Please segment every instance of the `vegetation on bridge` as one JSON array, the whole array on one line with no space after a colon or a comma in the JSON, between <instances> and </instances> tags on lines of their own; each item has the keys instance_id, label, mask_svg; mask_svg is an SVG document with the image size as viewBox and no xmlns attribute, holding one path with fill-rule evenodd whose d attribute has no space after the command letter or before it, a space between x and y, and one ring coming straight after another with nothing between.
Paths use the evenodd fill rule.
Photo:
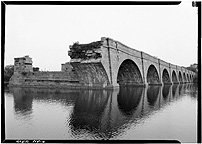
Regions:
<instances>
[{"instance_id":1,"label":"vegetation on bridge","mask_svg":"<svg viewBox=\"0 0 202 144\"><path fill-rule=\"evenodd\" d=\"M88 44L79 44L79 42L74 43L71 47L70 45L70 51L68 51L68 55L69 55L71 59L88 59L92 58L96 59L101 57L101 51L99 50L101 45L102 45L102 42L100 41L95 41L97 42L93 42Z\"/></svg>"},{"instance_id":2,"label":"vegetation on bridge","mask_svg":"<svg viewBox=\"0 0 202 144\"><path fill-rule=\"evenodd\" d=\"M192 71L196 73L196 74L193 78L193 82L196 83L198 83L198 64L193 64L188 67L187 68L187 69Z\"/></svg>"}]
</instances>

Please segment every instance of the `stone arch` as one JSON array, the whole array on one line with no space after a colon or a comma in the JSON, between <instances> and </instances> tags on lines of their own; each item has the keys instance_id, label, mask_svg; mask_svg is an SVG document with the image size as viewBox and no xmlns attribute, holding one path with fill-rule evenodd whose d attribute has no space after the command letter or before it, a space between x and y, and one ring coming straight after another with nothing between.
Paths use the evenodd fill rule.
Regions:
<instances>
[{"instance_id":1,"label":"stone arch","mask_svg":"<svg viewBox=\"0 0 202 144\"><path fill-rule=\"evenodd\" d=\"M129 59L127 59L123 61L120 66L118 70L117 79L117 83L120 85L134 85L143 84L143 81L140 70L139 69L135 62Z\"/></svg>"},{"instance_id":2,"label":"stone arch","mask_svg":"<svg viewBox=\"0 0 202 144\"><path fill-rule=\"evenodd\" d=\"M171 82L170 79L169 73L168 73L167 69L164 69L162 75L162 82L165 84L167 84Z\"/></svg>"},{"instance_id":3,"label":"stone arch","mask_svg":"<svg viewBox=\"0 0 202 144\"><path fill-rule=\"evenodd\" d=\"M178 83L177 78L176 72L173 70L172 75L172 82L174 83Z\"/></svg>"},{"instance_id":4,"label":"stone arch","mask_svg":"<svg viewBox=\"0 0 202 144\"><path fill-rule=\"evenodd\" d=\"M179 70L179 82L182 83L183 81L181 72Z\"/></svg>"},{"instance_id":5,"label":"stone arch","mask_svg":"<svg viewBox=\"0 0 202 144\"><path fill-rule=\"evenodd\" d=\"M190 80L189 79L189 75L187 73L187 79L188 83Z\"/></svg>"},{"instance_id":6,"label":"stone arch","mask_svg":"<svg viewBox=\"0 0 202 144\"><path fill-rule=\"evenodd\" d=\"M147 72L147 83L150 84L159 84L160 82L159 76L157 71L154 65L151 64L148 69Z\"/></svg>"},{"instance_id":7,"label":"stone arch","mask_svg":"<svg viewBox=\"0 0 202 144\"><path fill-rule=\"evenodd\" d=\"M183 76L184 82L186 82L187 81L186 76L184 71Z\"/></svg>"}]
</instances>

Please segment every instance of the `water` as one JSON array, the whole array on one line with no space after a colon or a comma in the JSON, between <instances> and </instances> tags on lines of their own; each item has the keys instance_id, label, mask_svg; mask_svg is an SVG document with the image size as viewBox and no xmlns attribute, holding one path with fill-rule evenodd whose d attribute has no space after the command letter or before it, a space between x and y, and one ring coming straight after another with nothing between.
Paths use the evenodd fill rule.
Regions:
<instances>
[{"instance_id":1,"label":"water","mask_svg":"<svg viewBox=\"0 0 202 144\"><path fill-rule=\"evenodd\" d=\"M145 87L147 88L137 87L122 87L117 90L68 90L29 88L11 88L5 91L5 115L6 139L49 139L59 140L86 139L90 140L109 139L116 139L120 140L124 139L131 140L146 140L150 139L157 140L178 140L181 142L197 142L197 103L198 95L197 88L191 84L184 85L160 86Z\"/></svg>"}]
</instances>

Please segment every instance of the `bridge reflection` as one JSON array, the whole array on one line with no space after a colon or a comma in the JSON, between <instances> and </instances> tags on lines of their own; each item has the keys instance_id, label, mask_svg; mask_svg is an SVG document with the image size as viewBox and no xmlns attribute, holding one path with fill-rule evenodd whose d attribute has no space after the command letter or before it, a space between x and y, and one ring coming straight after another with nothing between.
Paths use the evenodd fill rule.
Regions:
<instances>
[{"instance_id":1,"label":"bridge reflection","mask_svg":"<svg viewBox=\"0 0 202 144\"><path fill-rule=\"evenodd\" d=\"M121 87L119 92L117 96L117 98L118 106L121 112L126 115L132 115L137 108L142 97L143 92L143 88L141 87Z\"/></svg>"},{"instance_id":2,"label":"bridge reflection","mask_svg":"<svg viewBox=\"0 0 202 144\"><path fill-rule=\"evenodd\" d=\"M96 90L92 91L93 90L88 91L83 91L81 92L79 97L76 97L73 113L72 112L71 117L69 125L70 125L74 135L82 131L83 130L87 131L92 132L100 126L101 121L103 113L104 113L105 107L107 105L110 95L110 93L106 91Z\"/></svg>"},{"instance_id":3,"label":"bridge reflection","mask_svg":"<svg viewBox=\"0 0 202 144\"><path fill-rule=\"evenodd\" d=\"M147 93L147 98L148 104L152 107L154 107L155 106L160 93L160 87L158 86L150 86L149 88L148 86Z\"/></svg>"},{"instance_id":4,"label":"bridge reflection","mask_svg":"<svg viewBox=\"0 0 202 144\"><path fill-rule=\"evenodd\" d=\"M108 139L117 137L125 130L131 126L129 125L135 125L141 122L141 120L151 115L154 111L158 111L163 107L174 101L176 101L181 97L187 93L193 91L194 87L192 84L177 84L175 85L154 86L142 87L120 87L120 89L114 90L63 90L28 88L10 88L10 90L13 94L14 100L14 109L16 116L24 117L25 118L30 117L33 112L33 104L35 103L42 104L47 103L45 104L55 103L67 107L71 106L73 109L70 115L71 116L67 118L68 124L65 126L70 128L70 134L79 139L84 132L91 135L97 139ZM196 94L192 92L191 94L194 98Z\"/></svg>"}]
</instances>

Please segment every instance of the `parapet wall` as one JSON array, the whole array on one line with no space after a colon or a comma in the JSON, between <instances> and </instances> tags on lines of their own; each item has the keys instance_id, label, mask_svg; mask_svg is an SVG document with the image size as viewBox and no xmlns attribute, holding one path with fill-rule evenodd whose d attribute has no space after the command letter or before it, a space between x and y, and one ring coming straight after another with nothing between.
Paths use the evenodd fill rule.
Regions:
<instances>
[{"instance_id":1,"label":"parapet wall","mask_svg":"<svg viewBox=\"0 0 202 144\"><path fill-rule=\"evenodd\" d=\"M170 67L170 64L162 60L160 60L160 64L166 67Z\"/></svg>"},{"instance_id":2,"label":"parapet wall","mask_svg":"<svg viewBox=\"0 0 202 144\"><path fill-rule=\"evenodd\" d=\"M144 60L147 60L153 62L157 64L158 62L158 58L157 58L146 53L142 52L142 56Z\"/></svg>"},{"instance_id":3,"label":"parapet wall","mask_svg":"<svg viewBox=\"0 0 202 144\"><path fill-rule=\"evenodd\" d=\"M105 48L110 47L111 49L115 49L118 53L121 52L126 54L131 55L134 57L140 58L141 56L141 52L135 49L133 49L125 45L118 41L112 40L114 39L102 37L101 39L103 43L103 45Z\"/></svg>"},{"instance_id":4,"label":"parapet wall","mask_svg":"<svg viewBox=\"0 0 202 144\"><path fill-rule=\"evenodd\" d=\"M172 69L176 69L177 66L172 64L170 64L170 66Z\"/></svg>"}]
</instances>

